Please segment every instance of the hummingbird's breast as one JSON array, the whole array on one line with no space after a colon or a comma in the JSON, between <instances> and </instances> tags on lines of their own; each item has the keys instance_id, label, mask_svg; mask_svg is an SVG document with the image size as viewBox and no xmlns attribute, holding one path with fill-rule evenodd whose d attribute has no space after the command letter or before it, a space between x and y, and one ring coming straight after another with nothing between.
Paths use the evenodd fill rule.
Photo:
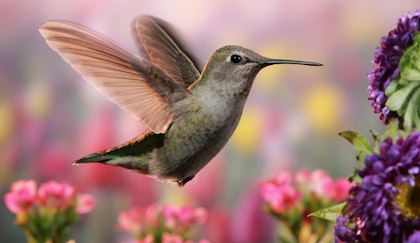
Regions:
<instances>
[{"instance_id":1,"label":"hummingbird's breast","mask_svg":"<svg viewBox=\"0 0 420 243\"><path fill-rule=\"evenodd\" d=\"M159 174L167 174L164 176L176 179L193 176L203 167L224 147L236 128L241 116L244 102L230 100L223 96L213 95L213 98L202 96L195 96L190 99L181 101L172 107L172 111L174 115L174 122L166 134L165 144L159 151L157 155L157 160L164 165L157 167Z\"/></svg>"}]
</instances>

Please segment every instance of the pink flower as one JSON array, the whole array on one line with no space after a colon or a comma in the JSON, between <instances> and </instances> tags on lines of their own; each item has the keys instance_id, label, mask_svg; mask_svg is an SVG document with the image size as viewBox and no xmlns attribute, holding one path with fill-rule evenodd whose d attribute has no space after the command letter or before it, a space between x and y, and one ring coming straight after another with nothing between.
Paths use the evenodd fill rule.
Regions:
<instances>
[{"instance_id":1,"label":"pink flower","mask_svg":"<svg viewBox=\"0 0 420 243\"><path fill-rule=\"evenodd\" d=\"M292 184L292 175L290 171L285 171L278 174L275 179L268 180L260 183L260 187L262 192L262 196L269 205L272 210L277 213L282 213L296 206L299 202L302 197L302 193Z\"/></svg>"},{"instance_id":2,"label":"pink flower","mask_svg":"<svg viewBox=\"0 0 420 243\"><path fill-rule=\"evenodd\" d=\"M332 199L335 194L335 185L333 180L328 173L324 170L320 170L320 169L312 171L307 170L303 169L296 173L295 178L296 183L301 190L307 193L314 193L316 197L320 199L323 198L327 198Z\"/></svg>"},{"instance_id":3,"label":"pink flower","mask_svg":"<svg viewBox=\"0 0 420 243\"><path fill-rule=\"evenodd\" d=\"M159 208L155 203L145 208L138 207L134 207L128 210L121 212L118 217L118 228L123 231L127 232L131 234L136 238L146 240L147 234L145 238L146 230L147 228L156 229L159 227L159 221L160 213Z\"/></svg>"},{"instance_id":4,"label":"pink flower","mask_svg":"<svg viewBox=\"0 0 420 243\"><path fill-rule=\"evenodd\" d=\"M292 182L293 178L293 175L291 171L285 170L286 171L282 171L277 174L275 178L275 181L280 184L284 183L288 183Z\"/></svg>"},{"instance_id":5,"label":"pink flower","mask_svg":"<svg viewBox=\"0 0 420 243\"><path fill-rule=\"evenodd\" d=\"M32 180L25 181L23 180L19 180L11 185L11 191L5 195L4 199L6 205L10 211L16 214L23 211L28 211L32 210L35 204L36 192L36 182Z\"/></svg>"},{"instance_id":6,"label":"pink flower","mask_svg":"<svg viewBox=\"0 0 420 243\"><path fill-rule=\"evenodd\" d=\"M326 171L322 170L317 170L311 171L304 169L297 172L295 176L295 180L298 186L302 191L307 192L313 193L319 198L326 198L335 201L341 201L348 197L348 193L350 189L354 184L348 182L348 180L344 178L340 178L334 181Z\"/></svg>"},{"instance_id":7,"label":"pink flower","mask_svg":"<svg viewBox=\"0 0 420 243\"><path fill-rule=\"evenodd\" d=\"M195 223L201 224L205 222L207 218L207 211L203 208L196 208L189 206L176 207L171 205L165 205L162 210L163 216L165 221L165 225L169 228L173 229L174 228L183 228L183 229L191 227Z\"/></svg>"},{"instance_id":8,"label":"pink flower","mask_svg":"<svg viewBox=\"0 0 420 243\"><path fill-rule=\"evenodd\" d=\"M167 233L169 232L164 232L162 236L162 241L160 242L165 243L184 243L184 239L180 236L175 234Z\"/></svg>"},{"instance_id":9,"label":"pink flower","mask_svg":"<svg viewBox=\"0 0 420 243\"><path fill-rule=\"evenodd\" d=\"M134 235L135 236L139 237L143 234L145 226L143 209L136 207L131 208L131 209L124 211L121 212L118 217L118 226L117 226L120 230L128 232Z\"/></svg>"},{"instance_id":10,"label":"pink flower","mask_svg":"<svg viewBox=\"0 0 420 243\"><path fill-rule=\"evenodd\" d=\"M343 178L340 178L335 181L335 188L334 192L335 192L333 199L334 200L338 202L343 201L349 197L349 192L352 187L355 186L355 182L350 183L347 179Z\"/></svg>"},{"instance_id":11,"label":"pink flower","mask_svg":"<svg viewBox=\"0 0 420 243\"><path fill-rule=\"evenodd\" d=\"M295 177L295 181L299 187L305 187L310 184L311 179L311 174L312 172L306 169L302 169L297 172L296 173L294 179Z\"/></svg>"},{"instance_id":12,"label":"pink flower","mask_svg":"<svg viewBox=\"0 0 420 243\"><path fill-rule=\"evenodd\" d=\"M64 211L68 209L75 204L76 197L76 191L74 187L69 184L65 183L58 183L54 181L49 181L49 182L42 184L39 189L37 195L37 201L39 206L48 208L52 210Z\"/></svg>"},{"instance_id":13,"label":"pink flower","mask_svg":"<svg viewBox=\"0 0 420 243\"><path fill-rule=\"evenodd\" d=\"M153 204L144 209L143 214L144 220L149 226L154 227L158 227L160 219L159 220L160 214L160 209L158 205L157 204Z\"/></svg>"},{"instance_id":14,"label":"pink flower","mask_svg":"<svg viewBox=\"0 0 420 243\"><path fill-rule=\"evenodd\" d=\"M335 189L333 180L330 176L327 171L318 169L319 170L315 170L311 173L310 182L309 187L315 194L318 198L322 198L326 197L331 199L333 197Z\"/></svg>"},{"instance_id":15,"label":"pink flower","mask_svg":"<svg viewBox=\"0 0 420 243\"><path fill-rule=\"evenodd\" d=\"M90 212L93 208L95 204L94 198L89 194L79 194L77 198L76 206L75 210L76 214L85 214Z\"/></svg>"},{"instance_id":16,"label":"pink flower","mask_svg":"<svg viewBox=\"0 0 420 243\"><path fill-rule=\"evenodd\" d=\"M206 239L201 239L197 242L200 243L210 243L210 241Z\"/></svg>"}]
</instances>

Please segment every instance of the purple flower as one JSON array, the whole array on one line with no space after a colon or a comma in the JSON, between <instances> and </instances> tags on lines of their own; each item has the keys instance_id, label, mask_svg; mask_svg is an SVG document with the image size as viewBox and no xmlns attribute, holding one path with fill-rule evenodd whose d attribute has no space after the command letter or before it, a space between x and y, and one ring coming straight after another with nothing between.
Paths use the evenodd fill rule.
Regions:
<instances>
[{"instance_id":1,"label":"purple flower","mask_svg":"<svg viewBox=\"0 0 420 243\"><path fill-rule=\"evenodd\" d=\"M338 243L353 242L357 242L356 240L356 236L353 232L347 225L349 221L349 217L348 216L342 217L344 216L339 216L336 221L336 224L334 228L334 232L335 242Z\"/></svg>"},{"instance_id":2,"label":"purple flower","mask_svg":"<svg viewBox=\"0 0 420 243\"><path fill-rule=\"evenodd\" d=\"M413 233L407 241L408 242L420 242L420 231L417 231Z\"/></svg>"},{"instance_id":3,"label":"purple flower","mask_svg":"<svg viewBox=\"0 0 420 243\"><path fill-rule=\"evenodd\" d=\"M388 33L388 36L381 38L380 46L375 50L373 63L377 65L368 75L370 82L368 89L370 101L375 113L381 113L380 118L383 123L388 124L390 120L394 118L398 119L399 123L403 124L403 117L399 116L396 111L391 111L386 105L388 97L384 92L392 80L396 78L400 73L399 62L405 50L412 45L414 36L420 29L420 10L418 10L412 15L409 13L398 20L396 28Z\"/></svg>"},{"instance_id":4,"label":"purple flower","mask_svg":"<svg viewBox=\"0 0 420 243\"><path fill-rule=\"evenodd\" d=\"M365 167L357 172L361 179L361 182L350 190L350 197L347 203L347 213L343 216L338 218L335 230L335 235L337 242L406 242L413 233L420 230L420 132L411 132L405 140L400 134L394 141L391 137L386 138L380 145L378 153L374 153L365 157Z\"/></svg>"}]
</instances>

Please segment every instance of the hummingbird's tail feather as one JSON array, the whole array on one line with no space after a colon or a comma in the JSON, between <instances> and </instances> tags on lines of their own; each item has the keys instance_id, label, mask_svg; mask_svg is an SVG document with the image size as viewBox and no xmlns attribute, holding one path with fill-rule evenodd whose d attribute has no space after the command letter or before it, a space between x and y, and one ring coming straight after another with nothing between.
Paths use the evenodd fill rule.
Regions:
<instances>
[{"instance_id":1,"label":"hummingbird's tail feather","mask_svg":"<svg viewBox=\"0 0 420 243\"><path fill-rule=\"evenodd\" d=\"M114 166L122 167L128 169L134 170L141 173L148 175L149 171L148 161L145 155L136 155L138 156L130 155L122 155L124 148L115 148L107 152L99 152L88 155L80 159L73 162L74 166L75 165L86 163L99 163Z\"/></svg>"},{"instance_id":2,"label":"hummingbird's tail feather","mask_svg":"<svg viewBox=\"0 0 420 243\"><path fill-rule=\"evenodd\" d=\"M84 157L75 161L73 164L91 163L95 162L115 166L123 167L124 168L134 170L147 175L150 171L149 170L150 154L154 149L162 146L165 134L155 134L149 130L141 135L125 143L113 148L91 154Z\"/></svg>"},{"instance_id":3,"label":"hummingbird's tail feather","mask_svg":"<svg viewBox=\"0 0 420 243\"><path fill-rule=\"evenodd\" d=\"M77 160L73 162L73 164L88 163L94 162L105 163L113 159L111 155L98 153L94 153Z\"/></svg>"}]
</instances>

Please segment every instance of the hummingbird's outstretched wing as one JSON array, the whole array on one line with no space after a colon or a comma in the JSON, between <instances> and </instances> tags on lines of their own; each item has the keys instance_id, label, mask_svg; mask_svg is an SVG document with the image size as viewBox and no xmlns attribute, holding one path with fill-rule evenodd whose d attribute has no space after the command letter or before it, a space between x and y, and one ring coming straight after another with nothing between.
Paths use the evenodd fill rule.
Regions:
<instances>
[{"instance_id":1,"label":"hummingbird's outstretched wing","mask_svg":"<svg viewBox=\"0 0 420 243\"><path fill-rule=\"evenodd\" d=\"M196 81L200 77L200 72L196 65L187 54L175 36L174 33L169 24L162 20L155 17L145 15L135 18L133 25L133 33L140 51L145 53L150 61L154 64L158 66L163 70L174 80L184 85L186 88Z\"/></svg>"},{"instance_id":2,"label":"hummingbird's outstretched wing","mask_svg":"<svg viewBox=\"0 0 420 243\"><path fill-rule=\"evenodd\" d=\"M184 86L177 83L157 66L145 59L139 58L131 54L123 48L97 33L84 27L72 23L61 21L51 21L44 24L39 28L41 33L50 47L55 51L87 80L107 96L107 98L142 121L145 125L155 133L165 133L172 121L172 116L168 111L169 104L184 98L191 94ZM177 91L177 95L169 95Z\"/></svg>"}]
</instances>

